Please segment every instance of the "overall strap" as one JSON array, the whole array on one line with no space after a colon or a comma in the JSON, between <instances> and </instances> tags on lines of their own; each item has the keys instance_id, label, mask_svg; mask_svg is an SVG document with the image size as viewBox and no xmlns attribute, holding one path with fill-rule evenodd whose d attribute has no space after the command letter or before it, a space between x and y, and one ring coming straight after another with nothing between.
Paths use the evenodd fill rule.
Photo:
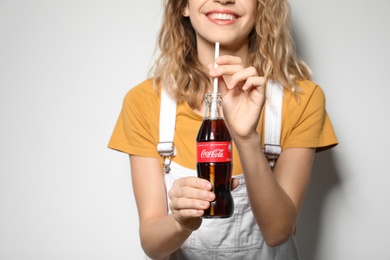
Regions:
<instances>
[{"instance_id":1,"label":"overall strap","mask_svg":"<svg viewBox=\"0 0 390 260\"><path fill-rule=\"evenodd\" d=\"M163 169L165 173L168 173L170 170L169 164L170 166L172 156L174 156L176 152L173 142L174 138L175 125L176 121L176 101L168 94L164 88L161 88L161 100L160 111L159 134L159 142L157 146L157 150L163 158Z\"/></svg>"},{"instance_id":2,"label":"overall strap","mask_svg":"<svg viewBox=\"0 0 390 260\"><path fill-rule=\"evenodd\" d=\"M282 119L282 112L283 90L283 86L269 79L267 89L267 97L265 115L264 138L264 152L272 169L275 166L276 160L282 151L280 144L281 125Z\"/></svg>"}]
</instances>

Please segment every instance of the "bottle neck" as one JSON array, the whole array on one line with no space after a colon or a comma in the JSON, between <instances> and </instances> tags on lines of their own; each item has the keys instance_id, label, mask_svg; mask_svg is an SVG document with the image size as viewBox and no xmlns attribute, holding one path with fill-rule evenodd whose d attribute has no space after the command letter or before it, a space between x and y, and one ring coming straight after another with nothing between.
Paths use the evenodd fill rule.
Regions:
<instances>
[{"instance_id":1,"label":"bottle neck","mask_svg":"<svg viewBox=\"0 0 390 260\"><path fill-rule=\"evenodd\" d=\"M205 114L204 119L212 119L210 120L223 119L221 110L222 98L220 93L207 93L206 95L205 102L206 106L205 110Z\"/></svg>"}]
</instances>

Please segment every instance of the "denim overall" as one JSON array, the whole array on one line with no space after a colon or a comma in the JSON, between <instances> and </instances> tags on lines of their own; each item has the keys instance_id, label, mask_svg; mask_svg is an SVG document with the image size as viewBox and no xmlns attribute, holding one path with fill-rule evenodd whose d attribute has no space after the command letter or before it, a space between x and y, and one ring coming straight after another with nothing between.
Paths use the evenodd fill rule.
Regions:
<instances>
[{"instance_id":1,"label":"denim overall","mask_svg":"<svg viewBox=\"0 0 390 260\"><path fill-rule=\"evenodd\" d=\"M193 232L180 248L165 259L187 260L186 259L212 260L216 259L237 260L241 259L246 260L256 259L269 260L298 260L299 258L294 235L282 245L275 247L270 247L265 243L261 232L254 218L248 199L244 176L244 174L233 176L239 180L239 186L231 192L234 200L234 212L232 217L223 219L203 219L200 229ZM167 141L168 139L173 140L172 125L176 121L171 119L176 115L175 104L171 103L171 108L168 102L163 100L169 98L166 94L162 94L162 102L160 116L160 146L158 150L164 159L165 183L167 192L170 190L175 180L188 176L197 176L196 170L189 169L170 161L169 153L172 157L175 153L172 141ZM279 145L271 143L271 149ZM270 166L274 162L271 155ZM277 133L276 138L281 138ZM168 115L172 116L168 120Z\"/></svg>"}]
</instances>

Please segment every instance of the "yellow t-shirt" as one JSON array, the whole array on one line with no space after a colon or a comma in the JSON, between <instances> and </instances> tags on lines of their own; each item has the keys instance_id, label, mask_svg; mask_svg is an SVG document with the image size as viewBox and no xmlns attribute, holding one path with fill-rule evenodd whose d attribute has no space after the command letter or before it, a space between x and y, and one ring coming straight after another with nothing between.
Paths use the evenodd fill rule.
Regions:
<instances>
[{"instance_id":1,"label":"yellow t-shirt","mask_svg":"<svg viewBox=\"0 0 390 260\"><path fill-rule=\"evenodd\" d=\"M130 90L124 98L123 106L109 143L108 147L117 150L130 154L147 157L161 158L156 148L159 141L159 128L160 96L154 89L152 79L148 79ZM282 116L281 145L282 149L303 147L308 148L317 148L318 151L327 149L337 144L337 139L330 121L325 109L325 96L320 87L310 81L303 81L298 83L304 93L299 95L299 103L288 90L284 92ZM177 153L173 161L185 167L192 169L196 169L196 137L203 118L192 110L187 102L177 105L176 125L174 139L174 143ZM233 143L233 175L241 174L242 170L237 150ZM257 131L261 134L264 121L262 114Z\"/></svg>"}]
</instances>

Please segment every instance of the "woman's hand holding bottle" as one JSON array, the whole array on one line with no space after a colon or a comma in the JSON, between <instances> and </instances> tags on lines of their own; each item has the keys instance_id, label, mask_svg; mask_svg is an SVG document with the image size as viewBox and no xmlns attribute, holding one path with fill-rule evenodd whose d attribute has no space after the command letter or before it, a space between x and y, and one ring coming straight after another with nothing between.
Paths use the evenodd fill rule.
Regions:
<instances>
[{"instance_id":1,"label":"woman's hand holding bottle","mask_svg":"<svg viewBox=\"0 0 390 260\"><path fill-rule=\"evenodd\" d=\"M181 228L192 231L198 229L202 222L201 216L203 215L205 209L209 207L211 202L215 199L215 195L212 191L212 186L210 182L196 177L185 177L175 181L171 189L168 194L170 199L170 203L169 206L176 221L180 224Z\"/></svg>"}]
</instances>

